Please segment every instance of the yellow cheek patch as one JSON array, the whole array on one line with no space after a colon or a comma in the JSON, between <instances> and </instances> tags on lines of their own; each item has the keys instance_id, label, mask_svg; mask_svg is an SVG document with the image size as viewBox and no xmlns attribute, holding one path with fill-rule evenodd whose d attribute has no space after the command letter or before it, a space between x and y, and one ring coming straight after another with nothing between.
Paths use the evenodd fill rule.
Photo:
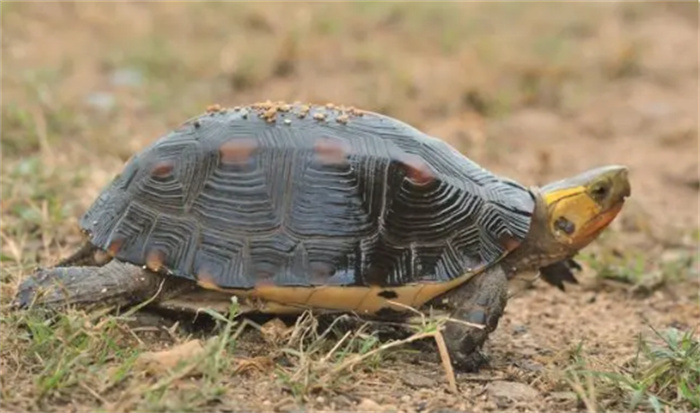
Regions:
<instances>
[{"instance_id":1,"label":"yellow cheek patch","mask_svg":"<svg viewBox=\"0 0 700 413\"><path fill-rule=\"evenodd\" d=\"M559 216L563 216L576 225L576 233L588 222L598 216L601 212L600 207L597 203L587 196L581 195L560 200L555 206L551 219L552 221L556 220Z\"/></svg>"},{"instance_id":2,"label":"yellow cheek patch","mask_svg":"<svg viewBox=\"0 0 700 413\"><path fill-rule=\"evenodd\" d=\"M550 209L550 226L555 233L558 231L554 226L554 222L562 216L572 223L575 227L574 233L564 235L572 243L578 242L581 237L587 235L590 231L589 227L591 223L596 222L601 215L601 208L581 187L572 189L559 191L545 196Z\"/></svg>"},{"instance_id":3,"label":"yellow cheek patch","mask_svg":"<svg viewBox=\"0 0 700 413\"><path fill-rule=\"evenodd\" d=\"M582 186L577 188L562 190L544 196L550 208L550 226L556 235L558 229L554 227L554 223L560 217L564 217L576 227L572 234L559 234L557 238L563 237L564 241L574 245L584 245L606 228L617 215L622 207L622 202L606 210L602 209L598 203L587 194Z\"/></svg>"}]
</instances>

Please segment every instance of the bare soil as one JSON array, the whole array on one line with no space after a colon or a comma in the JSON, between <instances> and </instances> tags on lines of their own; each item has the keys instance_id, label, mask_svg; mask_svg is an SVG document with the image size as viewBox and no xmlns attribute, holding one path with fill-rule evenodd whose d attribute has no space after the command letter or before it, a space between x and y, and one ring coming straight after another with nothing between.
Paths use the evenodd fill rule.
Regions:
<instances>
[{"instance_id":1,"label":"bare soil","mask_svg":"<svg viewBox=\"0 0 700 413\"><path fill-rule=\"evenodd\" d=\"M635 357L638 337L671 327L686 331L696 328L700 313L697 251L699 235L698 60L698 4L625 3L607 4L393 4L113 3L2 3L2 313L8 319L7 305L19 281L37 265L48 265L80 244L77 218L130 155L214 102L231 106L267 100L298 100L346 104L392 115L447 141L486 168L534 186L610 163L630 166L633 197L610 229L584 253L580 283L561 292L541 282L515 282L506 313L485 349L491 364L477 373L457 373L458 393L448 391L441 363L432 344L387 352L378 368L358 369L345 383L301 396L294 394L269 362L225 378L224 390L196 410L315 411L569 411L592 410L562 378L576 354L583 354L590 366L603 369L623 365ZM39 394L34 375L40 370L22 348L13 348L8 340L0 352L2 411L64 411L127 410L142 407L113 388L96 395L78 385L70 397ZM255 333L243 334L234 356L263 357L276 352ZM186 400L159 401L158 410L186 410ZM195 379L182 379L170 384L175 392L203 385ZM3 323L2 337L19 333L21 328ZM162 339L144 342L143 350L161 349Z\"/></svg>"}]
</instances>

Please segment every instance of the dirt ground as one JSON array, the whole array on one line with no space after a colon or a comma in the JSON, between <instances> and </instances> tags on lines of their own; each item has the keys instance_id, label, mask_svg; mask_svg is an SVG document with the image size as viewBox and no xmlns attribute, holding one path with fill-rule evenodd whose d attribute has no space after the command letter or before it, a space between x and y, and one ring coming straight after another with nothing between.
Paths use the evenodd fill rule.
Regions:
<instances>
[{"instance_id":1,"label":"dirt ground","mask_svg":"<svg viewBox=\"0 0 700 413\"><path fill-rule=\"evenodd\" d=\"M638 355L638 339L669 328L695 333L700 315L698 268L699 217L698 78L698 4L624 3L568 4L541 3L359 4L149 3L2 3L2 250L1 406L3 411L113 411L117 410L198 411L615 411L628 409L629 395L577 381L576 370L619 371ZM491 364L477 373L457 373L458 393L449 392L435 348L416 346L383 352L378 364L365 364L337 383L299 386L292 378L320 379L312 374L293 376L303 367L298 356L291 366L269 356L282 351L253 332L243 334L228 359L258 360L250 370L170 376L166 383L128 368L116 386L102 386L88 379L101 376L99 368L113 369L133 344L141 353L188 341L186 330L174 328L166 340L143 335L110 345L98 364L87 346L67 364L51 364L26 334L26 319L12 314L8 305L19 281L38 265L50 265L82 242L76 220L130 155L213 103L232 106L271 99L342 103L391 115L445 140L486 168L534 186L605 164L624 164L630 168L633 195L612 227L581 255L580 283L561 292L541 282L516 282L504 318L484 349ZM75 312L87 330L105 327L86 314ZM672 411L690 411L693 405L677 401L666 406ZM56 371L81 371L87 376L47 374L47 365ZM66 341L54 331L55 345L65 350ZM643 402L633 410L654 410Z\"/></svg>"}]
</instances>

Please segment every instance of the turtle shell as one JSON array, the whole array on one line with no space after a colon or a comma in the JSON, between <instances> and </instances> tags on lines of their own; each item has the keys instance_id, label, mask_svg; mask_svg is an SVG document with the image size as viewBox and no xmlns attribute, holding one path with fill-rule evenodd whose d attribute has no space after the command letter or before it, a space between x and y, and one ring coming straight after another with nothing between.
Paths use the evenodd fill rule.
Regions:
<instances>
[{"instance_id":1,"label":"turtle shell","mask_svg":"<svg viewBox=\"0 0 700 413\"><path fill-rule=\"evenodd\" d=\"M371 288L387 299L397 299L407 305L418 305L463 281L468 276L494 263L519 244L528 232L535 203L529 189L485 170L443 142L391 117L350 108L268 102L240 108L222 109L216 106L166 135L130 159L119 176L112 181L80 220L92 243L118 259L196 281L205 287L253 292L279 302L309 300L309 287L338 287L316 300L329 301L356 290L359 298ZM307 290L305 297L292 295L291 291ZM354 305L336 304L342 308Z\"/></svg>"}]
</instances>

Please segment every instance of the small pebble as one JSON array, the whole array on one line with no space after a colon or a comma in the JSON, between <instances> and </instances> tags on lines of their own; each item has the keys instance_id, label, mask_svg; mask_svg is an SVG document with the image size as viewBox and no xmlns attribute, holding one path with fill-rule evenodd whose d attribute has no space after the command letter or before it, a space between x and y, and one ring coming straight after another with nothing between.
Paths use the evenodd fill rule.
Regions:
<instances>
[{"instance_id":1,"label":"small pebble","mask_svg":"<svg viewBox=\"0 0 700 413\"><path fill-rule=\"evenodd\" d=\"M357 405L358 411L373 412L378 412L382 410L381 406L372 400L370 399L364 399Z\"/></svg>"}]
</instances>

